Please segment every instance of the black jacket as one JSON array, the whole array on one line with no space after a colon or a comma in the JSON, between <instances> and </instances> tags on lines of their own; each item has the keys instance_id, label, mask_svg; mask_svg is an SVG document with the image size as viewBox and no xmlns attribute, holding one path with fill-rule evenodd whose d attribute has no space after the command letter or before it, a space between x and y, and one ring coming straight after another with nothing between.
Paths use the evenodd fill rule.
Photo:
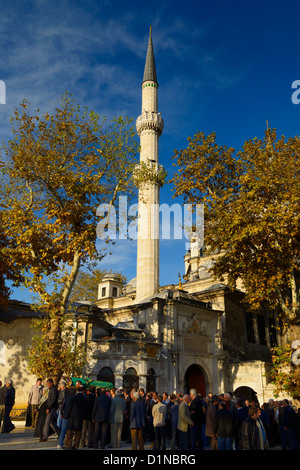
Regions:
<instances>
[{"instance_id":1,"label":"black jacket","mask_svg":"<svg viewBox=\"0 0 300 470\"><path fill-rule=\"evenodd\" d=\"M233 413L228 410L224 409L221 409L217 411L214 421L213 426L213 433L217 435L217 437L227 438L229 437L233 437L234 429L234 420Z\"/></svg>"},{"instance_id":2,"label":"black jacket","mask_svg":"<svg viewBox=\"0 0 300 470\"><path fill-rule=\"evenodd\" d=\"M90 392L89 392L86 398L87 398L88 406L87 413L87 417L86 419L90 421L92 420L92 416L93 408L96 397L94 393Z\"/></svg>"},{"instance_id":3,"label":"black jacket","mask_svg":"<svg viewBox=\"0 0 300 470\"><path fill-rule=\"evenodd\" d=\"M244 421L242 425L241 436L240 445L241 443L241 448L244 450L257 450L260 448L259 445L259 433L258 428L256 424L256 419L254 419L250 416L248 416Z\"/></svg>"},{"instance_id":4,"label":"black jacket","mask_svg":"<svg viewBox=\"0 0 300 470\"><path fill-rule=\"evenodd\" d=\"M282 424L284 427L291 428L297 428L297 416L295 412L291 406L289 405L285 407L284 408L282 419Z\"/></svg>"},{"instance_id":5,"label":"black jacket","mask_svg":"<svg viewBox=\"0 0 300 470\"><path fill-rule=\"evenodd\" d=\"M5 405L5 399L7 391L7 389L6 385L5 385L0 388L0 405Z\"/></svg>"},{"instance_id":6,"label":"black jacket","mask_svg":"<svg viewBox=\"0 0 300 470\"><path fill-rule=\"evenodd\" d=\"M83 420L87 419L88 407L88 402L86 397L82 393L78 393L71 395L67 402L66 412L64 414L64 419L67 419L69 421L68 425L68 429L73 430L82 430Z\"/></svg>"},{"instance_id":7,"label":"black jacket","mask_svg":"<svg viewBox=\"0 0 300 470\"><path fill-rule=\"evenodd\" d=\"M55 408L56 410L58 407L58 391L55 385L53 385L49 390L49 394L47 400L47 409L51 410Z\"/></svg>"},{"instance_id":8,"label":"black jacket","mask_svg":"<svg viewBox=\"0 0 300 470\"><path fill-rule=\"evenodd\" d=\"M7 388L7 392L5 398L5 405L8 406L13 406L15 402L15 388L11 385Z\"/></svg>"},{"instance_id":9,"label":"black jacket","mask_svg":"<svg viewBox=\"0 0 300 470\"><path fill-rule=\"evenodd\" d=\"M111 399L105 394L107 393L101 393L100 395L95 398L92 415L92 419L99 422L108 422L109 420L109 414L111 403Z\"/></svg>"},{"instance_id":10,"label":"black jacket","mask_svg":"<svg viewBox=\"0 0 300 470\"><path fill-rule=\"evenodd\" d=\"M203 424L205 420L205 416L203 412L203 403L200 397L201 396L196 396L191 402L189 408L192 420L193 420L194 424L199 425Z\"/></svg>"}]
</instances>

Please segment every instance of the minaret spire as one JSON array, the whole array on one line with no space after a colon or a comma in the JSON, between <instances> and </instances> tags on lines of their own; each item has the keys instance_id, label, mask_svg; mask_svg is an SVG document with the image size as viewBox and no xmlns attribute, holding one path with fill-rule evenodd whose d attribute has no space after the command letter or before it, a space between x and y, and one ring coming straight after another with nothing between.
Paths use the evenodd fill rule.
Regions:
<instances>
[{"instance_id":1,"label":"minaret spire","mask_svg":"<svg viewBox=\"0 0 300 470\"><path fill-rule=\"evenodd\" d=\"M157 83L156 69L155 62L153 47L152 40L152 28L150 25L150 30L148 44L146 59L144 73L143 79L143 83L146 81L152 81Z\"/></svg>"},{"instance_id":2,"label":"minaret spire","mask_svg":"<svg viewBox=\"0 0 300 470\"><path fill-rule=\"evenodd\" d=\"M147 50L143 81L142 84L142 114L137 118L136 125L137 132L140 137L140 166L145 164L149 171L149 178L139 185L139 190L137 256L136 299L138 303L158 292L159 286L159 184L153 179L153 175L160 170L159 159L159 149L158 142L164 126L160 113L158 113L158 87L155 64L152 40L152 29L150 26L150 31Z\"/></svg>"}]
</instances>

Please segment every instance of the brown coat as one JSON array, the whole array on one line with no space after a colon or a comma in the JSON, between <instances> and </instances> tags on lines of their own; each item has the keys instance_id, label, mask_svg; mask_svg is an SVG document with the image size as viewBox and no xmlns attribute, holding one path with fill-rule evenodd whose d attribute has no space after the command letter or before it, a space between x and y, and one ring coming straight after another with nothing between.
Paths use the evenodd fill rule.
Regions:
<instances>
[{"instance_id":1,"label":"brown coat","mask_svg":"<svg viewBox=\"0 0 300 470\"><path fill-rule=\"evenodd\" d=\"M213 403L208 403L206 417L205 431L205 435L210 437L213 433L213 425L215 417L217 410L217 406L212 404Z\"/></svg>"}]
</instances>

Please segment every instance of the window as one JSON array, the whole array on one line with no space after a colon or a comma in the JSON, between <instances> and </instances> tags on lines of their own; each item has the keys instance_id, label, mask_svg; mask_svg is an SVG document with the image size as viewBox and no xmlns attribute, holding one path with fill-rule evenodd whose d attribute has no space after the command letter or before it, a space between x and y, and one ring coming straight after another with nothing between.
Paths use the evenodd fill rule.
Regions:
<instances>
[{"instance_id":1,"label":"window","mask_svg":"<svg viewBox=\"0 0 300 470\"><path fill-rule=\"evenodd\" d=\"M102 287L102 297L105 297L106 295L106 287Z\"/></svg>"},{"instance_id":2,"label":"window","mask_svg":"<svg viewBox=\"0 0 300 470\"><path fill-rule=\"evenodd\" d=\"M117 297L118 295L118 288L117 287L113 287L112 290L112 295L113 297Z\"/></svg>"},{"instance_id":3,"label":"window","mask_svg":"<svg viewBox=\"0 0 300 470\"><path fill-rule=\"evenodd\" d=\"M257 320L258 332L259 342L261 345L265 345L267 344L266 339L265 319L264 315L258 314L257 316Z\"/></svg>"},{"instance_id":4,"label":"window","mask_svg":"<svg viewBox=\"0 0 300 470\"><path fill-rule=\"evenodd\" d=\"M139 386L139 378L135 369L133 368L128 368L125 373L123 377L123 388L127 389L138 388Z\"/></svg>"},{"instance_id":5,"label":"window","mask_svg":"<svg viewBox=\"0 0 300 470\"><path fill-rule=\"evenodd\" d=\"M115 379L114 374L111 368L107 367L103 367L97 376L97 380L99 381L103 381L112 383L114 387Z\"/></svg>"},{"instance_id":6,"label":"window","mask_svg":"<svg viewBox=\"0 0 300 470\"><path fill-rule=\"evenodd\" d=\"M271 317L269 317L269 336L270 346L273 347L277 346L278 343L277 342L276 328L275 319Z\"/></svg>"},{"instance_id":7,"label":"window","mask_svg":"<svg viewBox=\"0 0 300 470\"><path fill-rule=\"evenodd\" d=\"M253 316L251 312L246 312L246 327L247 341L251 343L255 343L255 336L253 322Z\"/></svg>"},{"instance_id":8,"label":"window","mask_svg":"<svg viewBox=\"0 0 300 470\"><path fill-rule=\"evenodd\" d=\"M153 368L150 368L147 375L146 382L146 391L147 393L151 391L156 391L156 377L155 372Z\"/></svg>"}]
</instances>

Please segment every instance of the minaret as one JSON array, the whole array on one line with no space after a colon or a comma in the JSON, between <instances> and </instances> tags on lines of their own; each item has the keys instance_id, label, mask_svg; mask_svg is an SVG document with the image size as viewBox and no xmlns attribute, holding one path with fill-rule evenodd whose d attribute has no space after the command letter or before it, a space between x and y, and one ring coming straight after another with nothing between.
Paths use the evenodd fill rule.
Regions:
<instances>
[{"instance_id":1,"label":"minaret","mask_svg":"<svg viewBox=\"0 0 300 470\"><path fill-rule=\"evenodd\" d=\"M158 112L158 86L152 40L151 27L150 31L142 87L142 114L137 118L136 125L137 132L140 138L140 169L146 169L147 177L145 181L139 185L139 208L137 250L136 302L139 302L156 293L159 287L159 186L158 182L155 178L161 168L159 164L159 138L163 129L163 120Z\"/></svg>"}]
</instances>

